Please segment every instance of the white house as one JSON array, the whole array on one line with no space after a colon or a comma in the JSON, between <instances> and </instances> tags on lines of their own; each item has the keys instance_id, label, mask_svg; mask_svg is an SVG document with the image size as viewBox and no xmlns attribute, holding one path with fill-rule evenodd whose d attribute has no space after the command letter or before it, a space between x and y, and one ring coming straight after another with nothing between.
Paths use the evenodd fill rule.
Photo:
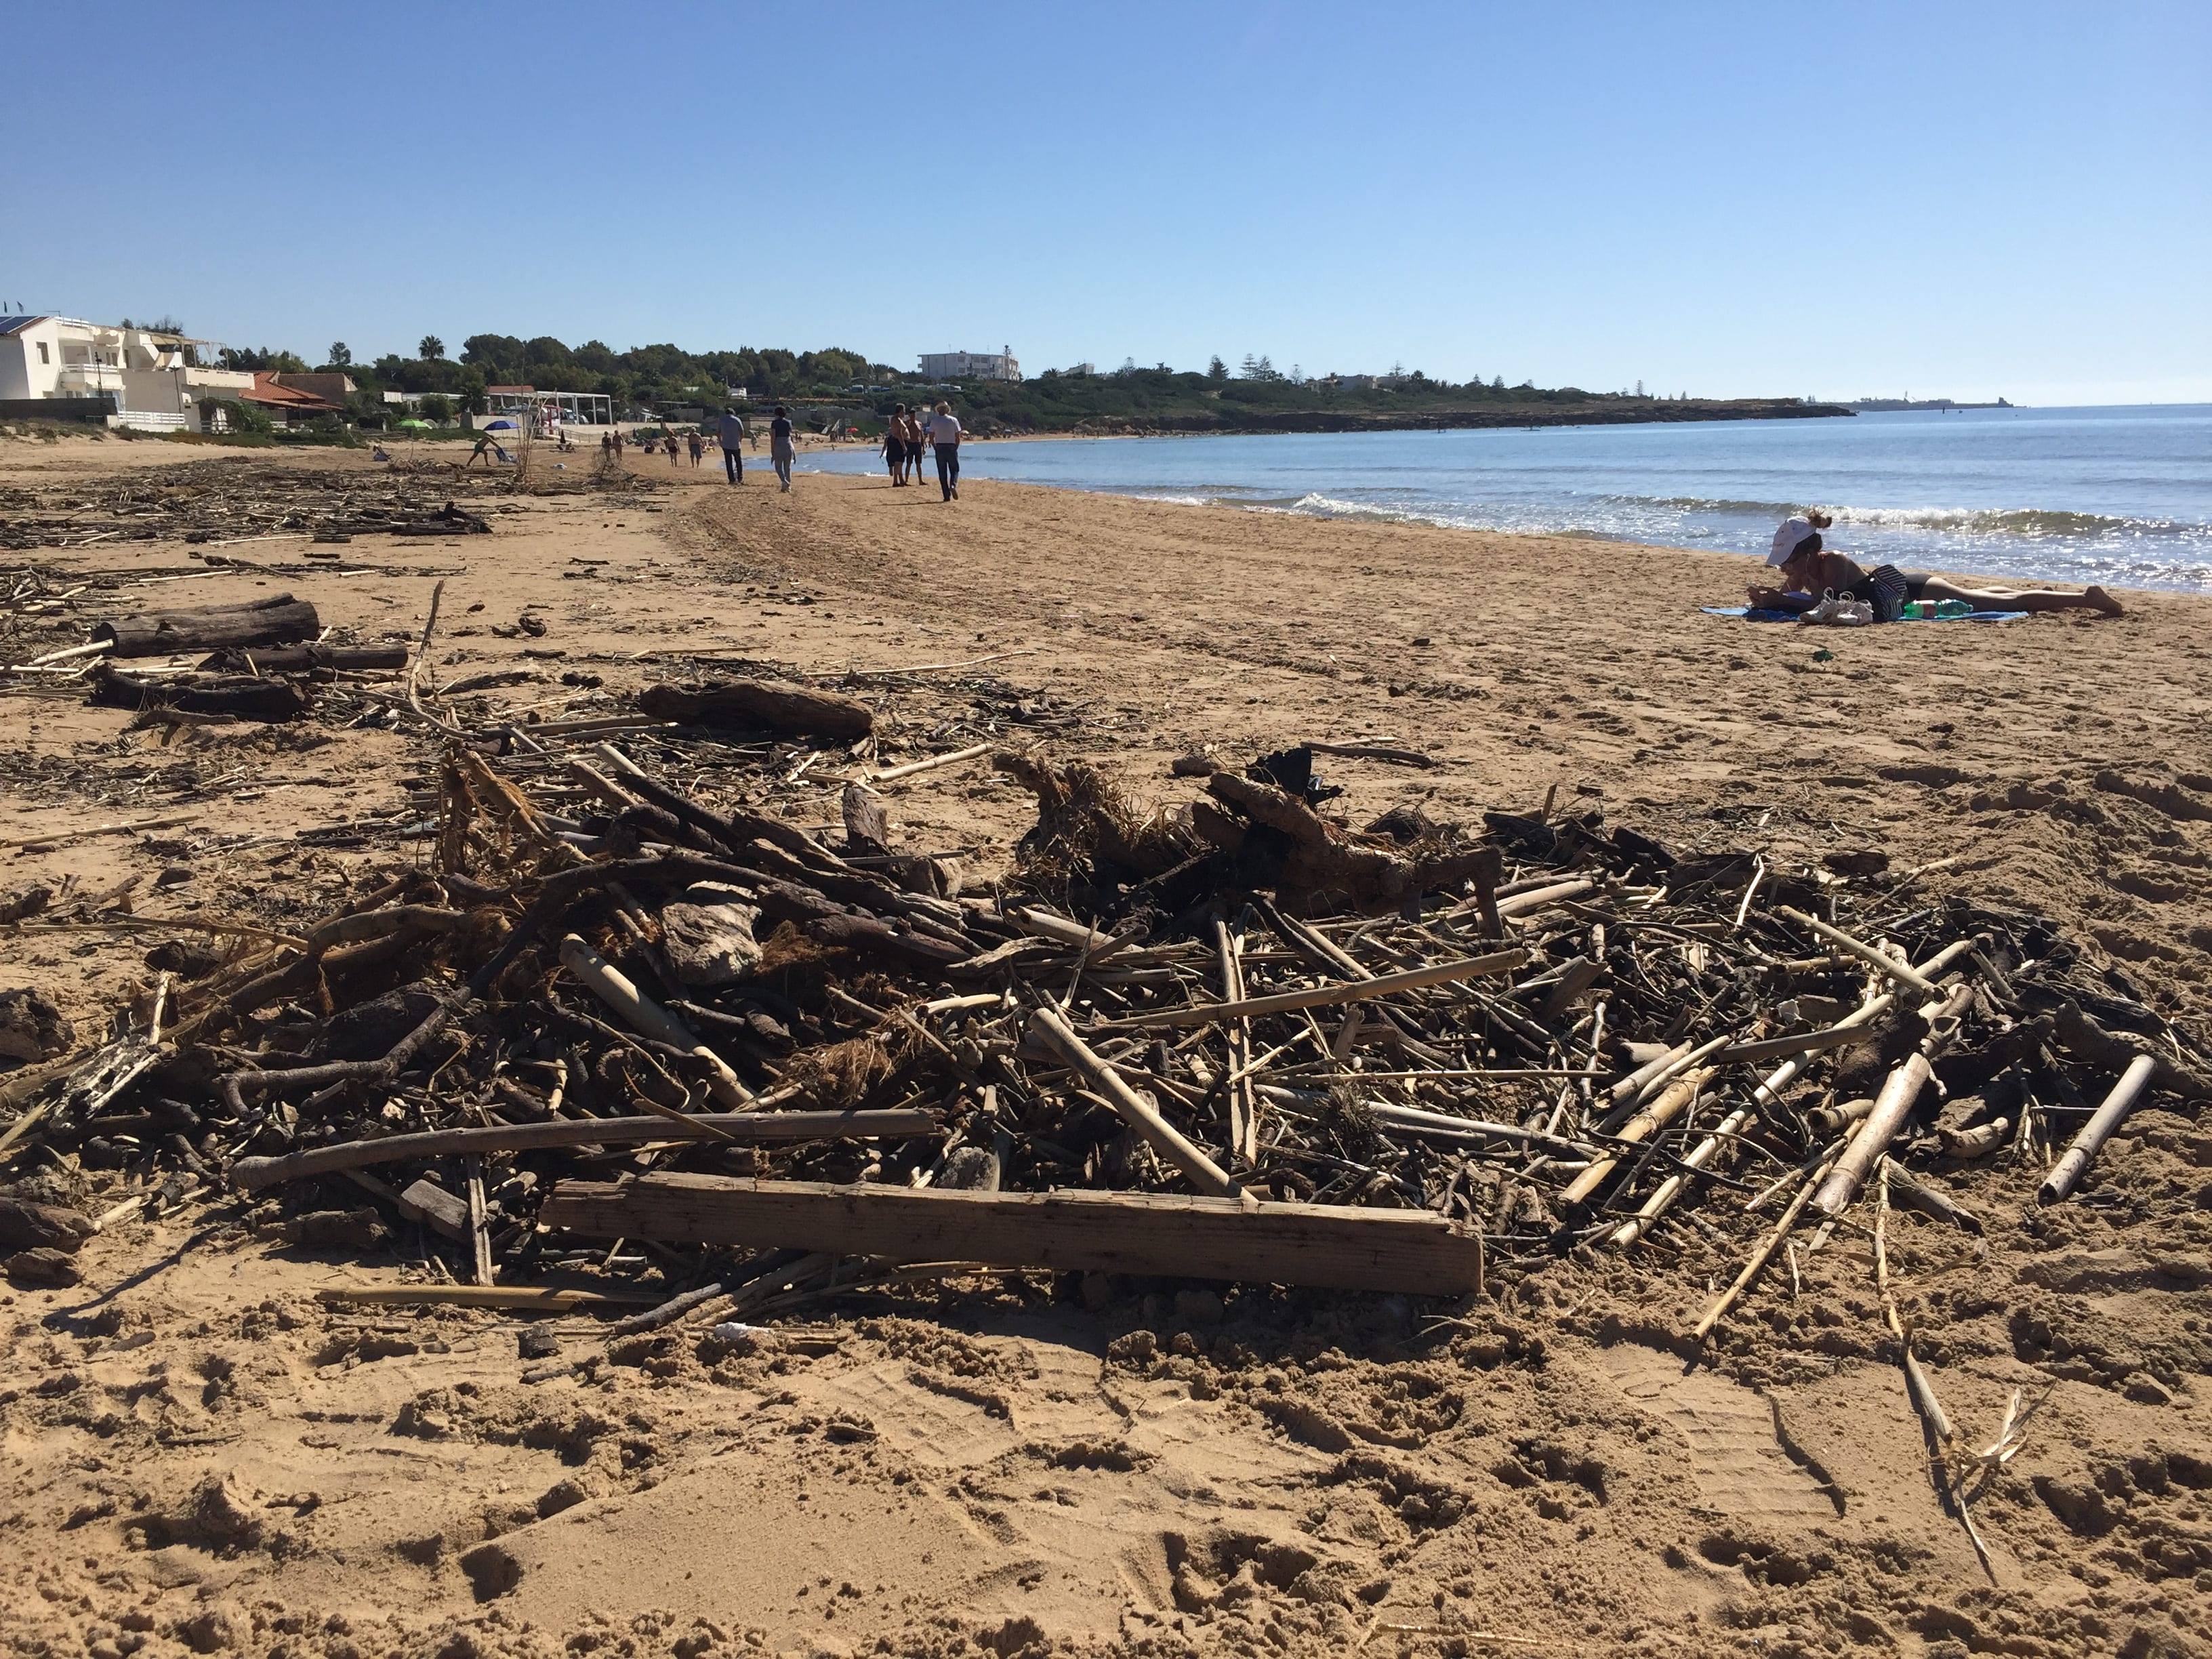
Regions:
<instances>
[{"instance_id":1,"label":"white house","mask_svg":"<svg viewBox=\"0 0 2212 1659\"><path fill-rule=\"evenodd\" d=\"M253 375L198 366L186 361L194 347L213 348L216 343L135 326L102 325L52 315L0 318L0 404L107 397L113 410L106 423L155 430L198 428L203 423L198 405L219 398L235 398L253 386ZM32 412L16 409L18 419Z\"/></svg>"},{"instance_id":2,"label":"white house","mask_svg":"<svg viewBox=\"0 0 2212 1659\"><path fill-rule=\"evenodd\" d=\"M969 378L991 380L1018 381L1024 378L1009 345L1000 354L973 353L963 351L921 355L920 373L933 382L958 378Z\"/></svg>"}]
</instances>

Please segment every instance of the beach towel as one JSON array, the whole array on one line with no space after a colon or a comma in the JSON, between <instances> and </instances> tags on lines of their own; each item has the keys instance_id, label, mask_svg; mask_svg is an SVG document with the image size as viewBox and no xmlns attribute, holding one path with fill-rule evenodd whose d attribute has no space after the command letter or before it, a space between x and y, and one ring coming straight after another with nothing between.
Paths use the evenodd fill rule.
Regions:
<instances>
[{"instance_id":1,"label":"beach towel","mask_svg":"<svg viewBox=\"0 0 2212 1659\"><path fill-rule=\"evenodd\" d=\"M1731 606L1728 607L1700 607L1705 614L1762 623L1797 623L1798 613L1789 611ZM1955 622L2001 623L2023 618L2031 613L2026 611L1974 611L1962 617L1900 617L1899 622Z\"/></svg>"}]
</instances>

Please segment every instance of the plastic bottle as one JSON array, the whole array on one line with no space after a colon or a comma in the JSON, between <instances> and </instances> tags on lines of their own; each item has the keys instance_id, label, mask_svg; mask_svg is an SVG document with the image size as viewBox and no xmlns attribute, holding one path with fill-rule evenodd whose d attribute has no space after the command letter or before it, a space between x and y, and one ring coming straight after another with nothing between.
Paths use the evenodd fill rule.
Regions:
<instances>
[{"instance_id":1,"label":"plastic bottle","mask_svg":"<svg viewBox=\"0 0 2212 1659\"><path fill-rule=\"evenodd\" d=\"M1936 603L1934 614L1938 619L1951 619L1966 617L1972 613L1973 607L1969 602L1955 599L1944 599Z\"/></svg>"}]
</instances>

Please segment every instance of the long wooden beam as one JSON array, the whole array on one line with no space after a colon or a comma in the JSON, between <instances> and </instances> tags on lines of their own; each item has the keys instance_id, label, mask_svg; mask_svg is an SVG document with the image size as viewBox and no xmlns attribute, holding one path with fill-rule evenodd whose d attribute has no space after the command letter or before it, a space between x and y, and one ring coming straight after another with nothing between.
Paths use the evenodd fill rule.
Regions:
<instances>
[{"instance_id":1,"label":"long wooden beam","mask_svg":"<svg viewBox=\"0 0 2212 1659\"><path fill-rule=\"evenodd\" d=\"M1480 1238L1428 1212L1300 1205L1218 1198L1084 1191L984 1193L665 1174L620 1183L560 1182L540 1208L539 1222L591 1237L814 1250L915 1261L967 1260L1000 1267L1130 1273L1449 1296L1481 1288Z\"/></svg>"},{"instance_id":2,"label":"long wooden beam","mask_svg":"<svg viewBox=\"0 0 2212 1659\"><path fill-rule=\"evenodd\" d=\"M729 1114L562 1120L412 1133L333 1143L280 1156L241 1158L230 1167L231 1180L249 1192L291 1180L394 1162L599 1145L715 1140L747 1144L838 1139L901 1138L933 1133L939 1126L935 1114L917 1109L872 1111L740 1112Z\"/></svg>"}]
</instances>

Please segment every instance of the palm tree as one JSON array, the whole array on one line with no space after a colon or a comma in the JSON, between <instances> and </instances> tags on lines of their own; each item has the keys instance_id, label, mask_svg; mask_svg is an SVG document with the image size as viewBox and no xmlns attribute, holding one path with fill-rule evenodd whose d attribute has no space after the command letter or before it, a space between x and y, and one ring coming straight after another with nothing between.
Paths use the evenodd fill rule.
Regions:
<instances>
[{"instance_id":1,"label":"palm tree","mask_svg":"<svg viewBox=\"0 0 2212 1659\"><path fill-rule=\"evenodd\" d=\"M428 362L443 359L445 349L442 340L434 334L422 337L418 345L418 352L422 360Z\"/></svg>"}]
</instances>

